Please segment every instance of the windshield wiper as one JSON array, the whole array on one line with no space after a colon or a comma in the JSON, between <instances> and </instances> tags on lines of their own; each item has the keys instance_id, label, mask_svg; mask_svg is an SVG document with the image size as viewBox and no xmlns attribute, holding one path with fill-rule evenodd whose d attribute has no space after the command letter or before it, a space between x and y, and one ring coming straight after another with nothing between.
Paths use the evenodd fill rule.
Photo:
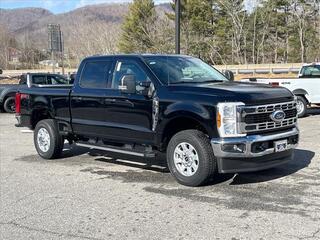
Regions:
<instances>
[{"instance_id":1,"label":"windshield wiper","mask_svg":"<svg viewBox=\"0 0 320 240\"><path fill-rule=\"evenodd\" d=\"M197 83L199 82L189 81L180 81L176 82L168 82L171 84L178 84L191 83Z\"/></svg>"},{"instance_id":2,"label":"windshield wiper","mask_svg":"<svg viewBox=\"0 0 320 240\"><path fill-rule=\"evenodd\" d=\"M204 83L219 82L223 82L227 80L218 80L212 79L211 80L201 81Z\"/></svg>"},{"instance_id":3,"label":"windshield wiper","mask_svg":"<svg viewBox=\"0 0 320 240\"><path fill-rule=\"evenodd\" d=\"M170 82L170 84L177 84L192 83L197 83L195 84L202 83L206 83L219 82L223 82L227 80L207 80L205 81L182 81L174 82Z\"/></svg>"}]
</instances>

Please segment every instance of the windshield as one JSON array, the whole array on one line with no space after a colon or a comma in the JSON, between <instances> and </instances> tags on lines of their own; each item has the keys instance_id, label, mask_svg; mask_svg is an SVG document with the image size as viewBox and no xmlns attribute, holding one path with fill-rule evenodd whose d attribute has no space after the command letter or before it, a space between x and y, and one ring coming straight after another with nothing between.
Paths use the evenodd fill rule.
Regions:
<instances>
[{"instance_id":1,"label":"windshield","mask_svg":"<svg viewBox=\"0 0 320 240\"><path fill-rule=\"evenodd\" d=\"M199 59L191 57L181 56L147 56L143 58L151 69L158 78L163 84L171 84L194 83L200 83L213 82L228 81L226 77L221 73L209 65L205 63Z\"/></svg>"}]
</instances>

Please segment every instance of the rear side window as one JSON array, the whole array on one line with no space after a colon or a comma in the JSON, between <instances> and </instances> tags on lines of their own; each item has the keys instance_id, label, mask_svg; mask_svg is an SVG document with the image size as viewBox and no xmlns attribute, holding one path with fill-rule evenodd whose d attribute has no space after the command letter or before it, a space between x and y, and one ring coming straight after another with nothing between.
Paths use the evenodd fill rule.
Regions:
<instances>
[{"instance_id":1,"label":"rear side window","mask_svg":"<svg viewBox=\"0 0 320 240\"><path fill-rule=\"evenodd\" d=\"M47 84L46 77L47 76L41 75L35 75L37 76L32 76L32 83L35 84Z\"/></svg>"},{"instance_id":2,"label":"rear side window","mask_svg":"<svg viewBox=\"0 0 320 240\"><path fill-rule=\"evenodd\" d=\"M67 84L69 83L68 79L58 76L50 75L48 77L48 83L51 84Z\"/></svg>"},{"instance_id":3,"label":"rear side window","mask_svg":"<svg viewBox=\"0 0 320 240\"><path fill-rule=\"evenodd\" d=\"M111 68L111 61L97 61L95 62L87 62L82 73L80 82L80 86L84 88L107 88L107 82L110 74Z\"/></svg>"}]
</instances>

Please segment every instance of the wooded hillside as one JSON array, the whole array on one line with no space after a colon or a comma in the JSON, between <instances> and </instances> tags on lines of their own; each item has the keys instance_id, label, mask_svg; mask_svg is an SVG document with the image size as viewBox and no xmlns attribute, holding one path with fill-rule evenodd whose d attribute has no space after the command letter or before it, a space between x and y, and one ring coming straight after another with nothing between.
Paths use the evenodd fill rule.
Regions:
<instances>
[{"instance_id":1,"label":"wooded hillside","mask_svg":"<svg viewBox=\"0 0 320 240\"><path fill-rule=\"evenodd\" d=\"M181 0L182 4L181 29L181 45L182 53L197 56L213 64L281 63L296 62L308 62L320 60L320 0L263 0L251 1L252 5L248 7L248 0ZM47 50L47 24L51 23L60 24L64 35L65 45L65 62L70 67L75 67L83 57L96 54L107 54L121 52L135 52L174 53L174 4L154 5L153 0L134 0L132 4L103 4L87 6L62 14L54 14L45 9L35 8L26 8L10 10L0 9L0 52L5 53L0 55L0 68L30 68L35 67L39 61L50 58ZM12 62L12 55L19 57L19 64Z\"/></svg>"}]
</instances>

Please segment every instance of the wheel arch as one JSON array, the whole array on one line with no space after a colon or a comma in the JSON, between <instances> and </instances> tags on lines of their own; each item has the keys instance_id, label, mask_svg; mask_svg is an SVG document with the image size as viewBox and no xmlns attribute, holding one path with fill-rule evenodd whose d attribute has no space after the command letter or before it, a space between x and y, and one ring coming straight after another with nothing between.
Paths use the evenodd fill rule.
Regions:
<instances>
[{"instance_id":1,"label":"wheel arch","mask_svg":"<svg viewBox=\"0 0 320 240\"><path fill-rule=\"evenodd\" d=\"M46 108L37 108L33 110L31 114L31 121L30 119L32 129L34 129L38 122L45 119L53 119L53 117L49 110Z\"/></svg>"},{"instance_id":2,"label":"wheel arch","mask_svg":"<svg viewBox=\"0 0 320 240\"><path fill-rule=\"evenodd\" d=\"M6 90L4 90L1 94L0 99L0 103L1 101L3 105L4 103L5 102L7 98L11 97L15 97L15 95L17 91L15 89L14 91L10 89Z\"/></svg>"},{"instance_id":3,"label":"wheel arch","mask_svg":"<svg viewBox=\"0 0 320 240\"><path fill-rule=\"evenodd\" d=\"M160 150L165 150L171 138L177 133L181 131L191 129L195 129L200 131L207 135L209 135L210 131L211 130L206 127L206 125L201 118L201 117L191 112L184 112L179 114L175 114L172 118L166 120L159 130L160 133L158 137L158 144L160 148Z\"/></svg>"},{"instance_id":4,"label":"wheel arch","mask_svg":"<svg viewBox=\"0 0 320 240\"><path fill-rule=\"evenodd\" d=\"M307 103L311 103L310 102L307 96L308 94L308 93L305 89L299 88L300 89L296 89L292 91L293 94L297 96L302 96L306 99Z\"/></svg>"}]
</instances>

